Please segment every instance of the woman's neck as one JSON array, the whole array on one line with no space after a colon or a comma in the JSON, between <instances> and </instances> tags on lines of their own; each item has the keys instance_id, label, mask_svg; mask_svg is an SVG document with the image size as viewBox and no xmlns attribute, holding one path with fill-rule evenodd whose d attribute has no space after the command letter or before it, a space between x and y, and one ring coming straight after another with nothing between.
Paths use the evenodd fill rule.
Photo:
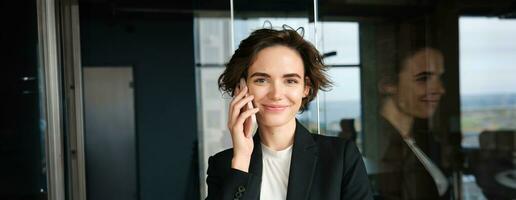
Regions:
<instances>
[{"instance_id":1,"label":"woman's neck","mask_svg":"<svg viewBox=\"0 0 516 200\"><path fill-rule=\"evenodd\" d=\"M261 142L268 147L273 150L278 151L285 149L293 144L294 140L294 136L296 127L296 120L292 118L292 120L285 124L281 126L277 126L271 127L269 126L259 125L260 135Z\"/></svg>"},{"instance_id":2,"label":"woman's neck","mask_svg":"<svg viewBox=\"0 0 516 200\"><path fill-rule=\"evenodd\" d=\"M411 137L411 130L414 120L414 118L405 113L401 111L394 101L394 99L390 97L387 97L384 101L380 112L383 117L396 128L402 137L403 138L407 138Z\"/></svg>"}]
</instances>

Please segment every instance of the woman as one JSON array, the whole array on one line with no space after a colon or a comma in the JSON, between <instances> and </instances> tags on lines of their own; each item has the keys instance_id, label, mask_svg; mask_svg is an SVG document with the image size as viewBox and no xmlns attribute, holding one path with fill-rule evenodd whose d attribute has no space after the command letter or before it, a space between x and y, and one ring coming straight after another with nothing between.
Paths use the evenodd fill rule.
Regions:
<instances>
[{"instance_id":1,"label":"woman","mask_svg":"<svg viewBox=\"0 0 516 200\"><path fill-rule=\"evenodd\" d=\"M449 199L449 183L446 177L432 158L430 148L438 145L431 144L432 136L427 132L417 132L414 127L416 120L421 119L428 120L435 112L441 98L445 91L441 82L441 77L444 72L444 59L442 53L434 48L422 47L400 55L402 59L395 69L384 70L380 82L380 92L383 96L380 111L380 121L379 126L382 131L379 135L378 153L383 172L374 177L376 190L381 199Z\"/></svg>"},{"instance_id":2,"label":"woman","mask_svg":"<svg viewBox=\"0 0 516 200\"><path fill-rule=\"evenodd\" d=\"M369 184L360 153L352 141L312 134L295 119L297 113L306 109L309 102L315 98L319 89L327 89L331 84L325 74L321 56L314 47L294 30L283 30L261 29L253 32L249 37L242 41L227 65L226 69L219 79L219 86L221 90L230 94L234 97L230 105L229 112L228 127L231 133L233 148L220 152L209 158L209 162L207 182L208 186L208 199L286 199L290 200L309 199L372 199ZM252 118L255 114L258 128L253 138Z\"/></svg>"}]
</instances>

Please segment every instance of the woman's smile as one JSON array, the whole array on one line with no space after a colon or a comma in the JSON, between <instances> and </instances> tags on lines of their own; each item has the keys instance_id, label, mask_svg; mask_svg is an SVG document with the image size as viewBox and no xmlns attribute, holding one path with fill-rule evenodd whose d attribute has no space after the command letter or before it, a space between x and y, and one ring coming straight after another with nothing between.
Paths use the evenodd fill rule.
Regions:
<instances>
[{"instance_id":1,"label":"woman's smile","mask_svg":"<svg viewBox=\"0 0 516 200\"><path fill-rule=\"evenodd\" d=\"M289 106L287 105L282 105L268 104L264 104L262 105L264 109L263 110L263 111L272 112L281 112L286 110Z\"/></svg>"}]
</instances>

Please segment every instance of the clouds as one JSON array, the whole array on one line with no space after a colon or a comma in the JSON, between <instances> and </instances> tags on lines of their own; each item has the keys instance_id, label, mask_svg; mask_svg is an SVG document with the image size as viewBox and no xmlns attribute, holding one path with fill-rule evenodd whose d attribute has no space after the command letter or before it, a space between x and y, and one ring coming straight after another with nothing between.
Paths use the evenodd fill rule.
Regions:
<instances>
[{"instance_id":1,"label":"clouds","mask_svg":"<svg viewBox=\"0 0 516 200\"><path fill-rule=\"evenodd\" d=\"M459 22L460 26L460 82L462 95L475 94L516 93L516 38L516 20L491 18L469 17L462 17Z\"/></svg>"}]
</instances>

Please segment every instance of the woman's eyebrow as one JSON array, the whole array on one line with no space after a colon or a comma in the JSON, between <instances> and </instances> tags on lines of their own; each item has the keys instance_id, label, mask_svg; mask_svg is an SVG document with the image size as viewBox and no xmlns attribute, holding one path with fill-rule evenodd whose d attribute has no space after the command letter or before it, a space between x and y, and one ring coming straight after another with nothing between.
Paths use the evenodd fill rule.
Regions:
<instances>
[{"instance_id":1,"label":"woman's eyebrow","mask_svg":"<svg viewBox=\"0 0 516 200\"><path fill-rule=\"evenodd\" d=\"M271 76L269 74L261 72L257 72L253 73L250 77L251 78L257 76L266 77L270 78ZM284 73L283 78L287 78L294 77L302 79L301 78L301 76L299 74L295 73L288 73L290 74L285 74Z\"/></svg>"},{"instance_id":2,"label":"woman's eyebrow","mask_svg":"<svg viewBox=\"0 0 516 200\"><path fill-rule=\"evenodd\" d=\"M295 73L289 73L291 74L286 74L282 76L285 78L296 77L301 79L301 76L299 74Z\"/></svg>"},{"instance_id":3,"label":"woman's eyebrow","mask_svg":"<svg viewBox=\"0 0 516 200\"><path fill-rule=\"evenodd\" d=\"M428 71L424 71L419 73L413 76L417 77L426 76L430 76L436 74L433 72Z\"/></svg>"},{"instance_id":4,"label":"woman's eyebrow","mask_svg":"<svg viewBox=\"0 0 516 200\"><path fill-rule=\"evenodd\" d=\"M257 76L269 77L271 76L265 73L260 72L256 72L254 73L249 77L251 78Z\"/></svg>"}]
</instances>

